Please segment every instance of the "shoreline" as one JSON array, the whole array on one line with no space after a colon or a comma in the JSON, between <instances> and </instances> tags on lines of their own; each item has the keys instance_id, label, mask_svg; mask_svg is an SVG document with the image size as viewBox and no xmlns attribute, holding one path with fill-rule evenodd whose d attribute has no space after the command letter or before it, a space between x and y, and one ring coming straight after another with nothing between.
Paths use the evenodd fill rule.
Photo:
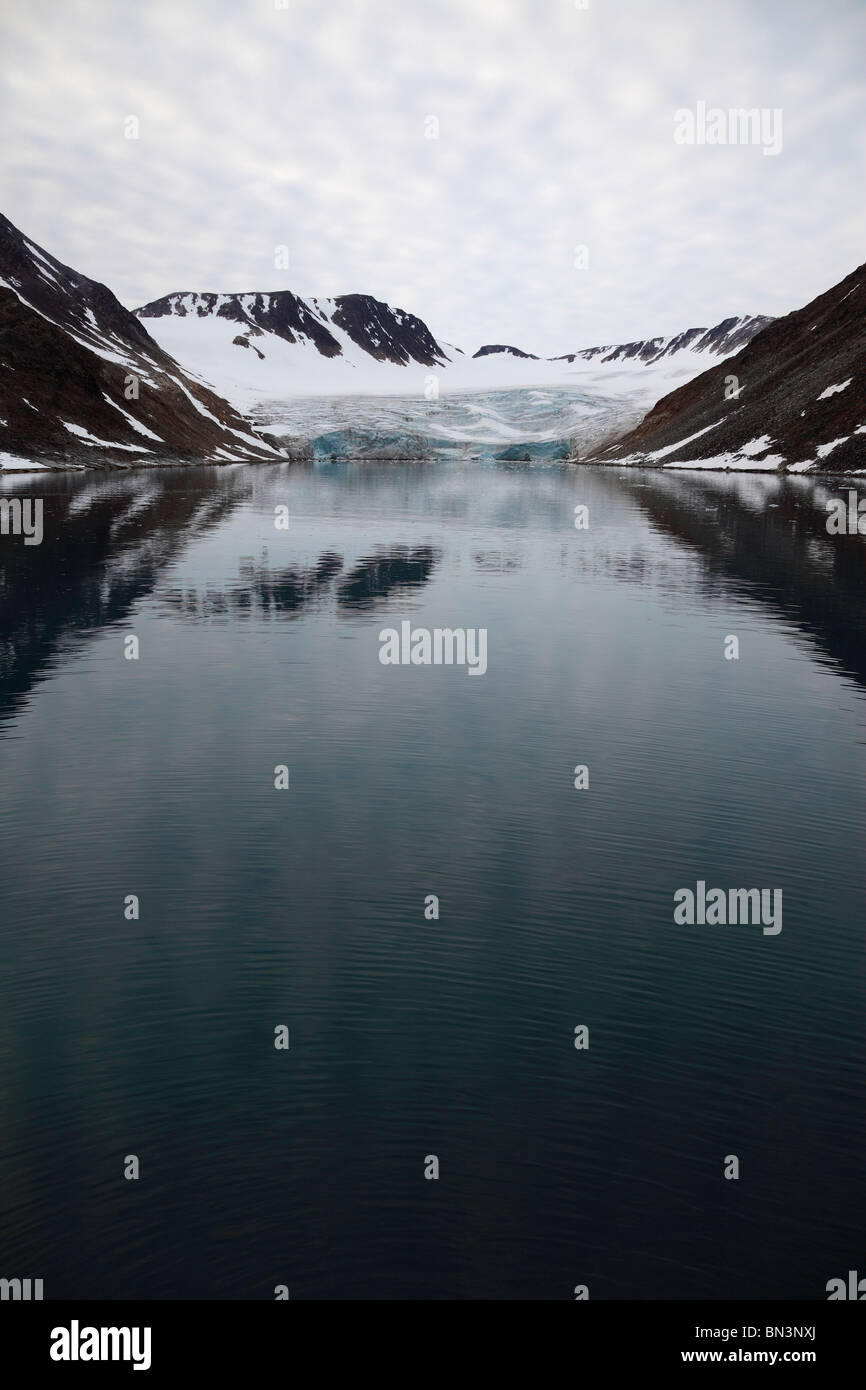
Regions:
<instances>
[{"instance_id":1,"label":"shoreline","mask_svg":"<svg viewBox=\"0 0 866 1390\"><path fill-rule=\"evenodd\" d=\"M618 469L624 471L681 472L743 474L782 478L787 477L842 479L866 479L866 468L856 471L797 466L776 468L703 465L699 461L679 463L627 462L592 458L587 459L566 458L554 460L495 460L501 463L523 463L538 469L554 467ZM63 461L32 461L19 467L0 463L0 477L48 473L122 473L182 468L270 467L297 464L303 462L286 454L285 458L213 459L191 458L154 462L143 460L131 462L117 461L92 462L88 459ZM369 455L345 456L334 459L324 455L304 462L302 466L308 468L321 461L331 467L335 463L386 463L390 464L423 463L424 459L416 455L377 457ZM479 462L485 455L477 454L474 459Z\"/></svg>"}]
</instances>

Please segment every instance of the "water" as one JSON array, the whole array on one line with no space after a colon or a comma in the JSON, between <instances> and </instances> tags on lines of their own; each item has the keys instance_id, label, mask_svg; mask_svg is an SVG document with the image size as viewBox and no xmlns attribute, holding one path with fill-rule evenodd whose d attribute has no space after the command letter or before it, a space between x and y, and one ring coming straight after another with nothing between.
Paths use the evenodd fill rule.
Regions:
<instances>
[{"instance_id":1,"label":"water","mask_svg":"<svg viewBox=\"0 0 866 1390\"><path fill-rule=\"evenodd\" d=\"M271 1298L280 1283L296 1298L570 1298L579 1283L595 1298L814 1298L864 1260L864 1042L866 671L863 540L826 535L823 486L808 480L499 466L432 458L416 464L208 468L4 479L5 492L45 498L44 544L2 538L0 671L0 1276L43 1277L46 1297ZM487 628L488 671L380 665L378 632L406 618L414 625ZM674 926L673 893L696 884L783 888L784 928ZM290 505L290 530L274 529L274 506ZM290 1050L274 1050L274 1027L290 1027ZM575 765L590 767L590 789L574 790ZM276 765L290 767L290 790L274 790ZM722 1177L729 1154L740 1156L740 1181ZM140 921L123 917L128 894L140 896ZM439 1156L439 1182L423 1178L426 1156ZM440 920L425 920L426 895L439 895ZM722 657L729 634L739 636L740 661ZM573 527L576 505L590 507L589 530ZM140 1158L140 1180L123 1180L129 1154ZM589 1026L589 1051L574 1050L577 1026ZM141 642L138 662L123 657L130 633Z\"/></svg>"}]
</instances>

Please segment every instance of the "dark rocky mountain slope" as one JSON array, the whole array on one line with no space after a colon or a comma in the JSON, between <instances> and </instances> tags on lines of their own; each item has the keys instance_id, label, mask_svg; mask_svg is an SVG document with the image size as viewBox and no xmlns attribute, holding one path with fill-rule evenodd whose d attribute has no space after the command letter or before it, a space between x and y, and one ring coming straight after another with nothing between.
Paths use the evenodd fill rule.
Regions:
<instances>
[{"instance_id":1,"label":"dark rocky mountain slope","mask_svg":"<svg viewBox=\"0 0 866 1390\"><path fill-rule=\"evenodd\" d=\"M121 305L109 288L65 266L26 237L0 214L0 453L62 464L73 459L92 466L202 459L217 461L272 459L281 456L233 407L184 370L151 337L143 323Z\"/></svg>"},{"instance_id":2,"label":"dark rocky mountain slope","mask_svg":"<svg viewBox=\"0 0 866 1390\"><path fill-rule=\"evenodd\" d=\"M739 352L662 398L635 429L602 453L599 461L688 466L689 462L713 466L808 471L852 472L866 469L866 268L865 264L803 308L771 322Z\"/></svg>"}]
</instances>

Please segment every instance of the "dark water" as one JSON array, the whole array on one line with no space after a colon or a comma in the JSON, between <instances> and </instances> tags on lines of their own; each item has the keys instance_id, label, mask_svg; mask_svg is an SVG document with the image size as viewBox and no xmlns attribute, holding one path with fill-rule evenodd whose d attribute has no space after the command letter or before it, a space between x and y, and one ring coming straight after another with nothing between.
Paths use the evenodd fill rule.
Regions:
<instances>
[{"instance_id":1,"label":"dark water","mask_svg":"<svg viewBox=\"0 0 866 1390\"><path fill-rule=\"evenodd\" d=\"M824 1298L827 1280L863 1266L864 1252L866 676L864 540L826 535L825 487L804 480L427 464L235 469L4 480L5 493L45 498L44 544L3 537L0 616L0 1277L42 1277L49 1297L271 1298L280 1283L296 1298L570 1298L579 1283L595 1298ZM702 879L712 886L782 888L783 931L673 924L673 892ZM415 626L487 628L489 670L380 665L378 632L406 618ZM574 790L574 765L589 765L590 789ZM292 509L288 533L273 526L278 503ZM274 1027L290 1027L290 1050L274 1050ZM275 765L290 767L290 790L274 789ZM725 636L739 636L740 660L723 659ZM140 895L140 921L123 917L128 894ZM726 1155L739 1156L740 1180L724 1180ZM426 895L439 895L440 920L425 920ZM439 1156L440 1180L424 1180L426 1156ZM139 637L140 660L123 659L127 635ZM140 1158L139 1181L122 1176L128 1154ZM578 503L590 506L589 530L573 526ZM589 1050L574 1049L576 1026L589 1027Z\"/></svg>"}]
</instances>

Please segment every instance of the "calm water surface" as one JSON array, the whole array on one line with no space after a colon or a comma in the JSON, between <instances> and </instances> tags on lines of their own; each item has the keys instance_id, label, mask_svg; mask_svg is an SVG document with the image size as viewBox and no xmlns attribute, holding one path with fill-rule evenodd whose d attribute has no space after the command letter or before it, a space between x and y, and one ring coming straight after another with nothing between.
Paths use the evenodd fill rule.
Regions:
<instances>
[{"instance_id":1,"label":"calm water surface","mask_svg":"<svg viewBox=\"0 0 866 1390\"><path fill-rule=\"evenodd\" d=\"M294 1298L570 1298L582 1282L594 1298L814 1298L864 1260L866 809L866 552L863 538L826 535L827 486L806 480L515 467L429 460L410 465L230 468L4 479L4 493L45 499L44 544L0 539L0 1276L42 1277L49 1297L268 1298L284 1283ZM487 628L488 671L380 665L378 632L406 618L415 626ZM774 938L754 926L675 926L673 892L700 879L715 887L781 887L785 924ZM574 765L590 767L590 789L574 790ZM275 765L290 767L290 790L274 790ZM425 1156L439 1156L440 1181L424 1180ZM139 1156L140 1180L123 1180L127 1154ZM574 529L574 506L590 507L589 530ZM140 896L140 921L123 917L128 894ZM278 1024L290 1027L290 1051L273 1048ZM740 1157L740 1181L722 1177L729 1154ZM425 920L426 895L440 897L440 920ZM574 1029L589 1026L589 1051L574 1050ZM279 503L291 507L288 532L273 525ZM123 659L128 635L139 638L140 660ZM740 661L722 656L730 634L739 637Z\"/></svg>"}]
</instances>

